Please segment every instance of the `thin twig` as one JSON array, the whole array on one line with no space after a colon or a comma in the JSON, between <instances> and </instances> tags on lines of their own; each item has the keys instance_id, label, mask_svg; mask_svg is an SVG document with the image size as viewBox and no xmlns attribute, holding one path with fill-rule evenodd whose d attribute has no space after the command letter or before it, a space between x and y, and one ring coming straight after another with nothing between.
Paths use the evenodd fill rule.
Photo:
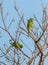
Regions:
<instances>
[{"instance_id":1,"label":"thin twig","mask_svg":"<svg viewBox=\"0 0 48 65\"><path fill-rule=\"evenodd\" d=\"M1 29L8 33L8 34L13 41L14 41L14 38L13 37L8 30L3 28L3 27L0 26Z\"/></svg>"},{"instance_id":2,"label":"thin twig","mask_svg":"<svg viewBox=\"0 0 48 65\"><path fill-rule=\"evenodd\" d=\"M14 1L14 7L17 13L21 20L22 22L23 20L23 23L27 29L25 22L24 21L24 19L23 14L22 17L19 11L16 6L15 0Z\"/></svg>"},{"instance_id":3,"label":"thin twig","mask_svg":"<svg viewBox=\"0 0 48 65\"><path fill-rule=\"evenodd\" d=\"M36 16L34 15L36 14L33 15L36 21L39 25L40 28L42 29L42 28Z\"/></svg>"},{"instance_id":4,"label":"thin twig","mask_svg":"<svg viewBox=\"0 0 48 65\"><path fill-rule=\"evenodd\" d=\"M13 18L10 23L8 27L8 30L10 28L13 22L15 22L14 18Z\"/></svg>"}]
</instances>

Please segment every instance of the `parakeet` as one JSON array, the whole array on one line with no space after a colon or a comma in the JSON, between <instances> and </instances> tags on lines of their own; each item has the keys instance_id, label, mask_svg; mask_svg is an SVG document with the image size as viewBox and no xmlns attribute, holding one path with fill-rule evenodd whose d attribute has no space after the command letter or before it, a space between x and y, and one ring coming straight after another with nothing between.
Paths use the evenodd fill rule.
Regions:
<instances>
[{"instance_id":1,"label":"parakeet","mask_svg":"<svg viewBox=\"0 0 48 65\"><path fill-rule=\"evenodd\" d=\"M11 44L11 47L19 48L23 48L23 45L19 43L14 42L9 44Z\"/></svg>"},{"instance_id":2,"label":"parakeet","mask_svg":"<svg viewBox=\"0 0 48 65\"><path fill-rule=\"evenodd\" d=\"M27 27L28 33L28 35L30 31L33 26L33 22L34 18L30 18L27 23Z\"/></svg>"}]
</instances>

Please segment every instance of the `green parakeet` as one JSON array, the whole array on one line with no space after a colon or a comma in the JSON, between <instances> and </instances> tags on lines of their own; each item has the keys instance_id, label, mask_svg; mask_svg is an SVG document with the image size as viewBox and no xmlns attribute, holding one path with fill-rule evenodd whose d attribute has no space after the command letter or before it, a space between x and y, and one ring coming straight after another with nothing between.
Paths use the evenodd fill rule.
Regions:
<instances>
[{"instance_id":1,"label":"green parakeet","mask_svg":"<svg viewBox=\"0 0 48 65\"><path fill-rule=\"evenodd\" d=\"M23 45L19 43L14 42L9 44L11 44L11 47L19 48L23 48Z\"/></svg>"},{"instance_id":2,"label":"green parakeet","mask_svg":"<svg viewBox=\"0 0 48 65\"><path fill-rule=\"evenodd\" d=\"M30 31L33 26L33 22L34 18L30 18L27 23L27 27L28 33L28 35Z\"/></svg>"}]
</instances>

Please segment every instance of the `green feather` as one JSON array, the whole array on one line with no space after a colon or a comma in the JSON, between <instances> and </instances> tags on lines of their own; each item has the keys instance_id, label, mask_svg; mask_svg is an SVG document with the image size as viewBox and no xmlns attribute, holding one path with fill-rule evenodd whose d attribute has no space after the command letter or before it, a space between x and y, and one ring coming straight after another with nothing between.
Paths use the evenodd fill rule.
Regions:
<instances>
[{"instance_id":1,"label":"green feather","mask_svg":"<svg viewBox=\"0 0 48 65\"><path fill-rule=\"evenodd\" d=\"M17 44L21 47L19 48L23 48L23 45L20 43Z\"/></svg>"},{"instance_id":2,"label":"green feather","mask_svg":"<svg viewBox=\"0 0 48 65\"><path fill-rule=\"evenodd\" d=\"M11 46L17 48L23 48L23 45L22 44L13 42L12 44L11 42Z\"/></svg>"},{"instance_id":3,"label":"green feather","mask_svg":"<svg viewBox=\"0 0 48 65\"><path fill-rule=\"evenodd\" d=\"M29 33L30 31L33 26L33 20L35 19L31 18L30 18L27 23L27 29Z\"/></svg>"}]
</instances>

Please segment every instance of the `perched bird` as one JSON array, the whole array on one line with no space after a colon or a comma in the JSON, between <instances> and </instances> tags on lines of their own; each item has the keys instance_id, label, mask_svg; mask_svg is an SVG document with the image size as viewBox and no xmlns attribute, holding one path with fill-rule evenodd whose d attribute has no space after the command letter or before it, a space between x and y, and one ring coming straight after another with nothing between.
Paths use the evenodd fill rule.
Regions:
<instances>
[{"instance_id":1,"label":"perched bird","mask_svg":"<svg viewBox=\"0 0 48 65\"><path fill-rule=\"evenodd\" d=\"M30 18L27 23L27 24L28 36L29 34L29 33L31 29L33 26L33 22L34 18Z\"/></svg>"},{"instance_id":2,"label":"perched bird","mask_svg":"<svg viewBox=\"0 0 48 65\"><path fill-rule=\"evenodd\" d=\"M23 48L23 45L19 43L14 42L9 44L11 44L11 47L19 48Z\"/></svg>"}]
</instances>

